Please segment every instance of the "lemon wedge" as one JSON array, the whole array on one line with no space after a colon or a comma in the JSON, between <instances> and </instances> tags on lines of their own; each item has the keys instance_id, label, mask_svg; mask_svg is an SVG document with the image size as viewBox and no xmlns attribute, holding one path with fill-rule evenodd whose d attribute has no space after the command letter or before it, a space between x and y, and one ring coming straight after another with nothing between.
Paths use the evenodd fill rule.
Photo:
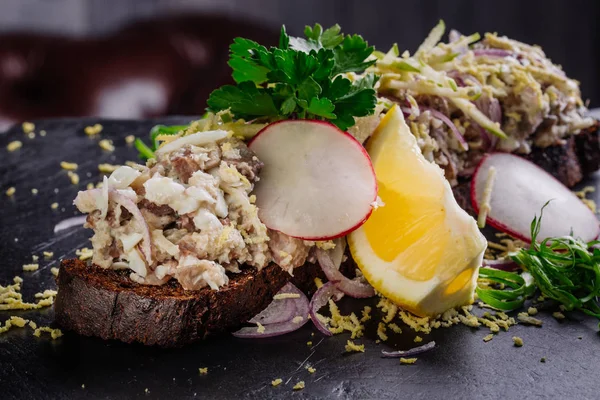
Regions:
<instances>
[{"instance_id":1,"label":"lemon wedge","mask_svg":"<svg viewBox=\"0 0 600 400\"><path fill-rule=\"evenodd\" d=\"M379 187L379 196L385 205L377 209L363 225L348 236L348 242L353 257L367 280L377 291L403 308L419 316L434 316L454 307L472 303L478 272L487 244L486 240L477 227L475 220L459 207L441 168L425 159L406 123L399 107L394 106L384 117L365 147L371 156Z\"/></svg>"}]
</instances>

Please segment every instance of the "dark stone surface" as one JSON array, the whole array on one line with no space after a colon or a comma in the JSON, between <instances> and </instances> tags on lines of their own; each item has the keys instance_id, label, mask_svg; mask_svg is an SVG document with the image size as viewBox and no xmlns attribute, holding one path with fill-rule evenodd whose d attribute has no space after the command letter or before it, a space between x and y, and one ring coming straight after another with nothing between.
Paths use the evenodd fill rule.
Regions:
<instances>
[{"instance_id":1,"label":"dark stone surface","mask_svg":"<svg viewBox=\"0 0 600 400\"><path fill-rule=\"evenodd\" d=\"M396 359L380 359L380 349L413 347L414 333L408 329L385 345L375 343L373 328L367 330L366 337L355 341L367 345L365 354L344 354L347 334L324 339L309 325L290 335L264 340L245 340L224 336L182 348L166 350L78 336L68 333L53 342L48 336L33 337L31 329L14 329L0 336L0 398L48 399L195 398L251 398L402 398L421 399L444 398L597 398L599 392L600 350L597 321L574 313L561 323L550 316L553 307L540 313L545 325L541 329L519 325L499 334L488 344L481 339L490 332L486 329L475 330L462 326L436 330L423 341L435 340L439 347L419 357L415 365L402 367ZM105 152L98 147L96 139L84 136L84 127L98 121L85 120L38 121L36 131L47 130L47 136L30 140L17 128L0 137L0 284L8 285L16 274L22 276L24 298L33 301L33 293L55 286L50 270L60 257L73 257L75 249L88 245L89 231L77 228L54 235L53 228L56 223L75 214L71 201L87 183L101 180L96 165L101 162L118 163L135 157L135 150L124 144L124 135L145 136L155 122L103 121L104 129L100 137L113 139L117 149L114 154ZM39 311L0 312L0 322L14 314L33 319L40 325L53 324L53 309ZM62 160L78 162L81 181L79 188L72 185L58 164ZM54 261L40 260L40 271L23 273L21 265L31 262L31 254L41 255L42 250L54 251ZM357 309L370 301L342 300L342 310ZM17 139L23 141L23 149L7 154L6 143ZM511 336L521 336L525 343L521 349L513 346ZM307 382L304 391L293 392L291 387L300 380ZM3 192L12 185L18 188L14 198L7 198ZM281 377L285 383L274 389L269 382ZM162 122L181 123L191 118L173 118ZM208 375L199 376L198 367L208 367ZM304 367L309 363L317 371L310 375ZM56 201L61 206L51 211L50 204ZM37 197L31 194L32 187L39 190Z\"/></svg>"}]
</instances>

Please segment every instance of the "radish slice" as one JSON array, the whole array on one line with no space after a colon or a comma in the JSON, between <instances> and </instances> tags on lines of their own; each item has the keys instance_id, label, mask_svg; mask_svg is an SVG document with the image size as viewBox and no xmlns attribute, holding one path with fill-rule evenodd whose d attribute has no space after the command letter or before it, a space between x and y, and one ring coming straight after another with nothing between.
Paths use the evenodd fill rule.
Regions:
<instances>
[{"instance_id":1,"label":"radish slice","mask_svg":"<svg viewBox=\"0 0 600 400\"><path fill-rule=\"evenodd\" d=\"M335 284L336 282L329 281L319 288L314 294L310 302L310 316L315 326L320 332L326 336L332 336L332 333L323 321L320 320L317 314L319 310L328 303L331 298L340 294L339 290L336 288Z\"/></svg>"},{"instance_id":2,"label":"radish slice","mask_svg":"<svg viewBox=\"0 0 600 400\"><path fill-rule=\"evenodd\" d=\"M573 234L585 241L597 239L599 232L599 222L594 213L565 186L538 166L520 157L505 153L493 153L485 156L478 166L471 184L471 200L475 211L479 213L484 192L488 183L488 173L492 167L496 170L494 186L489 203L490 209L487 216L487 223L500 230L527 242L531 242L530 226L534 216L539 215L542 207L547 201L552 200L544 210L543 220L538 238L542 240L549 237L558 237Z\"/></svg>"},{"instance_id":3,"label":"radish slice","mask_svg":"<svg viewBox=\"0 0 600 400\"><path fill-rule=\"evenodd\" d=\"M290 294L296 295L299 297L291 298L275 299L261 312L247 322L255 324L260 323L264 325L285 322L292 320L297 313L297 309L296 302L303 301L304 294L292 284L288 283L275 295Z\"/></svg>"},{"instance_id":4,"label":"radish slice","mask_svg":"<svg viewBox=\"0 0 600 400\"><path fill-rule=\"evenodd\" d=\"M254 191L261 221L269 228L300 239L309 240L328 240L346 235L364 223L372 212L372 206L377 196L377 183L371 161L364 147L349 134L326 122L309 120L288 120L271 124L259 132L248 145L265 165Z\"/></svg>"},{"instance_id":5,"label":"radish slice","mask_svg":"<svg viewBox=\"0 0 600 400\"><path fill-rule=\"evenodd\" d=\"M316 251L316 255L319 263L328 280L335 282L335 287L349 296L355 298L367 298L375 296L375 291L372 286L365 282L361 282L356 280L352 280L346 277L338 270L339 264L336 268L330 254L325 250L317 248Z\"/></svg>"}]
</instances>

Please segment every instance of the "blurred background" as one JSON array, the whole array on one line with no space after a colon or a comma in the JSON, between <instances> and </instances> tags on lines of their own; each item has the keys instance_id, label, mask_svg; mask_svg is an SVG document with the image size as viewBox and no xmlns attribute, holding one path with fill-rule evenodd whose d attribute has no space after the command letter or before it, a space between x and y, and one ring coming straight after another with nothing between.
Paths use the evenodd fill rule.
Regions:
<instances>
[{"instance_id":1,"label":"blurred background","mask_svg":"<svg viewBox=\"0 0 600 400\"><path fill-rule=\"evenodd\" d=\"M501 0L192 0L0 0L0 131L15 122L43 118L69 116L96 116L122 118L138 118L174 114L200 115L211 90L230 81L230 71L226 63L229 44L235 36L248 37L265 44L275 44L281 24L285 24L290 34L301 35L304 25L319 22L326 27L339 22L345 33L359 33L378 48L386 50L396 41L402 49L414 51L439 18L444 19L447 27L466 33L495 31L522 41L541 45L554 62L562 65L568 75L581 81L583 94L592 107L600 105L600 82L598 75L600 32L596 26L600 11L600 2L591 0Z\"/></svg>"}]
</instances>

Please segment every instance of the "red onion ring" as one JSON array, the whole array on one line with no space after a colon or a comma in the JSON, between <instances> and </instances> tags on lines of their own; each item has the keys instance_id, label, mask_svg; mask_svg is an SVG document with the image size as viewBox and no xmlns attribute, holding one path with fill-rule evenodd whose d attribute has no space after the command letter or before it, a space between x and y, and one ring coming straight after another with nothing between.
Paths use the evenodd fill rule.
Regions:
<instances>
[{"instance_id":1,"label":"red onion ring","mask_svg":"<svg viewBox=\"0 0 600 400\"><path fill-rule=\"evenodd\" d=\"M506 50L500 49L478 49L473 51L474 56L478 57L483 56L493 57L497 57L501 58L511 56L513 55L513 53Z\"/></svg>"},{"instance_id":2,"label":"red onion ring","mask_svg":"<svg viewBox=\"0 0 600 400\"><path fill-rule=\"evenodd\" d=\"M335 286L337 282L329 281L319 288L314 294L309 304L310 316L315 326L320 332L326 336L332 336L332 332L328 328L318 317L317 314L319 310L328 303L330 299L340 293L336 286Z\"/></svg>"},{"instance_id":3,"label":"red onion ring","mask_svg":"<svg viewBox=\"0 0 600 400\"><path fill-rule=\"evenodd\" d=\"M302 301L301 299L304 294L297 289L293 284L288 283L276 294L298 294L300 297L295 298L275 299L262 311L247 322L254 324L259 323L265 325L290 321L297 315L296 301Z\"/></svg>"},{"instance_id":4,"label":"red onion ring","mask_svg":"<svg viewBox=\"0 0 600 400\"><path fill-rule=\"evenodd\" d=\"M109 190L109 198L113 201L124 207L127 211L131 213L133 218L135 219L140 227L143 239L140 248L149 266L153 264L152 257L151 238L149 228L143 216L136 203L128 197L114 190Z\"/></svg>"},{"instance_id":5,"label":"red onion ring","mask_svg":"<svg viewBox=\"0 0 600 400\"><path fill-rule=\"evenodd\" d=\"M373 297L375 294L373 287L367 283L360 282L356 280L351 280L343 275L334 264L329 253L322 249L316 248L316 255L319 263L328 280L335 283L336 288L349 296L356 298L364 298Z\"/></svg>"},{"instance_id":6,"label":"red onion ring","mask_svg":"<svg viewBox=\"0 0 600 400\"><path fill-rule=\"evenodd\" d=\"M458 129L450 119L445 115L441 112L432 108L426 107L420 107L422 112L429 111L433 117L438 119L448 126L455 136L465 151L469 149L468 143Z\"/></svg>"},{"instance_id":7,"label":"red onion ring","mask_svg":"<svg viewBox=\"0 0 600 400\"><path fill-rule=\"evenodd\" d=\"M294 300L294 307L295 311L291 319L281 322L266 324L265 323L263 332L258 332L259 327L245 327L231 334L234 336L240 338L264 338L277 336L292 332L298 329L307 323L310 311L309 302L306 296L296 287L292 284L288 283L281 289L279 293L290 293L299 294L301 297L286 300ZM294 322L296 317L302 317L302 321ZM255 317L251 319L251 321L258 317L262 312ZM275 315L270 318L275 321ZM284 301L282 300L274 300L274 302Z\"/></svg>"},{"instance_id":8,"label":"red onion ring","mask_svg":"<svg viewBox=\"0 0 600 400\"><path fill-rule=\"evenodd\" d=\"M511 259L493 260L489 260L483 259L482 266L506 271L510 272L519 270L520 268L518 264Z\"/></svg>"},{"instance_id":9,"label":"red onion ring","mask_svg":"<svg viewBox=\"0 0 600 400\"><path fill-rule=\"evenodd\" d=\"M382 357L387 358L391 358L408 357L420 354L434 349L436 345L435 340L421 346L415 347L405 351L401 350L389 352L390 351L382 351Z\"/></svg>"}]
</instances>

